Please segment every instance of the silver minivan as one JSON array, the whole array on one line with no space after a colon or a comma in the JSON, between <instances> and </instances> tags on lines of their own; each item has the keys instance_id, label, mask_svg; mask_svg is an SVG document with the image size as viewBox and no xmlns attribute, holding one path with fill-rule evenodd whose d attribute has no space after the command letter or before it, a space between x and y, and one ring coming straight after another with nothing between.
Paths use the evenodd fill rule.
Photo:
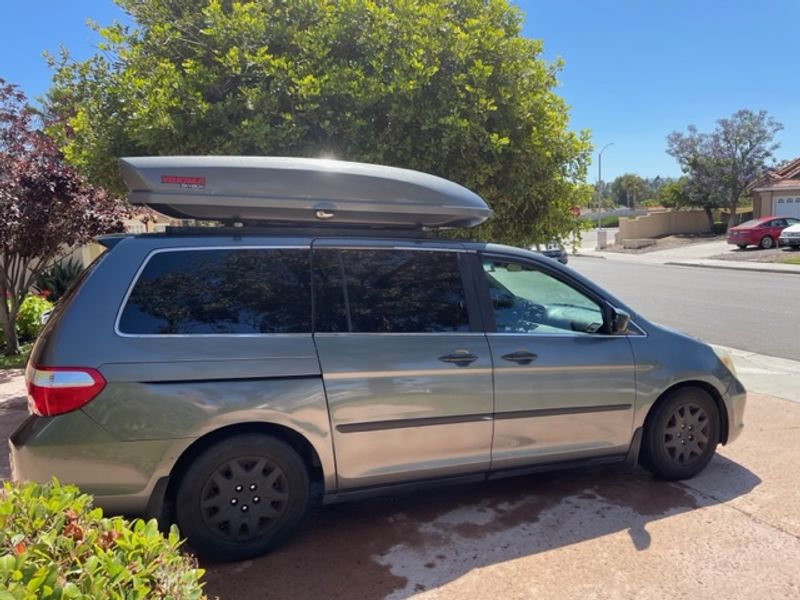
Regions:
<instances>
[{"instance_id":1,"label":"silver minivan","mask_svg":"<svg viewBox=\"0 0 800 600\"><path fill-rule=\"evenodd\" d=\"M653 323L572 270L534 252L505 246L441 238L439 228L477 224L491 213L477 196L449 181L401 169L315 160L175 157L124 160L123 173L134 200L170 215L219 221L218 227L184 227L157 234L109 236L98 240L107 248L58 306L34 348L26 373L31 415L10 438L13 478L47 480L54 475L91 493L106 511L175 520L195 551L215 559L234 560L263 553L288 536L315 497L326 503L436 482L465 482L587 464L640 463L661 479L691 478L709 464L718 443L731 443L741 433L746 394L729 361L706 344Z\"/></svg>"}]
</instances>

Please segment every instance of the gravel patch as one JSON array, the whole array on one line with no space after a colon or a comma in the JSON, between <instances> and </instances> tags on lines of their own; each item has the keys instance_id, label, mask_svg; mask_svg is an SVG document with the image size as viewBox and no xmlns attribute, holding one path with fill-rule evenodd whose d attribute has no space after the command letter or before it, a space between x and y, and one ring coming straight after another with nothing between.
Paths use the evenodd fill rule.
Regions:
<instances>
[{"instance_id":1,"label":"gravel patch","mask_svg":"<svg viewBox=\"0 0 800 600\"><path fill-rule=\"evenodd\" d=\"M644 248L634 249L626 249L619 245L610 246L604 249L605 252L615 252L625 254L644 254L652 252L677 248L699 243L705 243L724 240L724 236L708 234L677 234L656 239L656 244Z\"/></svg>"},{"instance_id":2,"label":"gravel patch","mask_svg":"<svg viewBox=\"0 0 800 600\"><path fill-rule=\"evenodd\" d=\"M740 249L732 246L730 251L711 257L717 260L748 262L771 263L781 263L790 258L800 258L800 250L785 248L764 250L756 247L749 247L744 249Z\"/></svg>"}]
</instances>

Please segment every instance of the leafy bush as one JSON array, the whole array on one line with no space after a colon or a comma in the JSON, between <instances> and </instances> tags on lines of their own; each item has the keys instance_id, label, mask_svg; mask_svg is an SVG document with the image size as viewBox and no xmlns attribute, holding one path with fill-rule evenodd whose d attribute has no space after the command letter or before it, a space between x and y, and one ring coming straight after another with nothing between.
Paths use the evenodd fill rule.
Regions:
<instances>
[{"instance_id":1,"label":"leafy bush","mask_svg":"<svg viewBox=\"0 0 800 600\"><path fill-rule=\"evenodd\" d=\"M46 298L40 295L27 295L21 304L17 316L16 323L17 333L20 340L24 341L33 339L37 337L43 326L42 319L42 315L47 311L53 309L53 304Z\"/></svg>"},{"instance_id":2,"label":"leafy bush","mask_svg":"<svg viewBox=\"0 0 800 600\"><path fill-rule=\"evenodd\" d=\"M604 228L613 227L619 227L619 216L610 215L602 217L599 221L599 225ZM595 227L598 223L598 219L589 217L584 220L589 223L591 227Z\"/></svg>"},{"instance_id":3,"label":"leafy bush","mask_svg":"<svg viewBox=\"0 0 800 600\"><path fill-rule=\"evenodd\" d=\"M17 486L6 481L0 494L0 600L22 599L27 600L95 599L102 600L167 599L205 599L200 581L204 570L197 568L195 559L181 554L178 530L174 525L166 539L159 531L155 520L129 522L120 517L104 518L101 509L91 507L92 499L73 486L63 486L55 480L50 484L27 483Z\"/></svg>"},{"instance_id":4,"label":"leafy bush","mask_svg":"<svg viewBox=\"0 0 800 600\"><path fill-rule=\"evenodd\" d=\"M650 208L660 207L662 205L662 201L658 199L652 198L651 199L647 199L640 202L640 206Z\"/></svg>"},{"instance_id":5,"label":"leafy bush","mask_svg":"<svg viewBox=\"0 0 800 600\"><path fill-rule=\"evenodd\" d=\"M34 286L37 291L41 292L48 292L48 299L55 303L62 297L80 275L83 269L82 265L78 260L70 259L67 261L56 263L37 277Z\"/></svg>"},{"instance_id":6,"label":"leafy bush","mask_svg":"<svg viewBox=\"0 0 800 600\"><path fill-rule=\"evenodd\" d=\"M727 229L727 223L718 221L713 223L712 233L718 235L726 233Z\"/></svg>"}]
</instances>

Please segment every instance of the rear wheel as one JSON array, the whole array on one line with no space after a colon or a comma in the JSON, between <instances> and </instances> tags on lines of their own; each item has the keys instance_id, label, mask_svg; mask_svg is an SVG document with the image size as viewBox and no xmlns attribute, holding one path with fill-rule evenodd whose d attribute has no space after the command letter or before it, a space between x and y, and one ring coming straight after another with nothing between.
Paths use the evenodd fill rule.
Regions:
<instances>
[{"instance_id":1,"label":"rear wheel","mask_svg":"<svg viewBox=\"0 0 800 600\"><path fill-rule=\"evenodd\" d=\"M291 447L279 439L259 434L243 434L228 438L202 452L191 464L180 481L176 497L176 512L179 528L191 547L200 555L217 560L239 560L263 554L278 544L290 534L305 513L309 497L309 478L305 463Z\"/></svg>"},{"instance_id":2,"label":"rear wheel","mask_svg":"<svg viewBox=\"0 0 800 600\"><path fill-rule=\"evenodd\" d=\"M773 247L774 245L774 241L769 235L762 237L759 244L762 249L769 249Z\"/></svg>"},{"instance_id":3,"label":"rear wheel","mask_svg":"<svg viewBox=\"0 0 800 600\"><path fill-rule=\"evenodd\" d=\"M656 407L652 417L648 419L644 433L642 452L642 464L661 479L676 480L691 478L705 468L712 458L719 440L720 422L719 411L713 399L705 391L698 388L683 388L671 393Z\"/></svg>"}]
</instances>

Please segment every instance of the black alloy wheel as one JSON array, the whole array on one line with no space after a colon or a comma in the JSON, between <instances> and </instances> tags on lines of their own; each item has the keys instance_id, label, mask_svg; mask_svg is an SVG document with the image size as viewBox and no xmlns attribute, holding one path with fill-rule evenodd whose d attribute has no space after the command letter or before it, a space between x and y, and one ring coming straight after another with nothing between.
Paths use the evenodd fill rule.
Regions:
<instances>
[{"instance_id":1,"label":"black alloy wheel","mask_svg":"<svg viewBox=\"0 0 800 600\"><path fill-rule=\"evenodd\" d=\"M646 421L640 458L643 465L657 476L667 480L677 480L690 478L702 471L710 461L720 440L720 415L717 405L707 392L699 388L689 387L674 391L658 402Z\"/></svg>"},{"instance_id":2,"label":"black alloy wheel","mask_svg":"<svg viewBox=\"0 0 800 600\"><path fill-rule=\"evenodd\" d=\"M669 417L663 432L663 446L669 456L675 464L680 465L690 464L702 457L709 442L709 416L700 405L689 402L677 406Z\"/></svg>"},{"instance_id":3,"label":"black alloy wheel","mask_svg":"<svg viewBox=\"0 0 800 600\"><path fill-rule=\"evenodd\" d=\"M283 441L266 435L244 434L227 438L204 451L192 462L181 479L176 496L175 508L179 527L192 549L202 556L218 560L239 560L263 554L277 545L294 529L306 511L309 498L309 478L307 468L296 452Z\"/></svg>"}]
</instances>

